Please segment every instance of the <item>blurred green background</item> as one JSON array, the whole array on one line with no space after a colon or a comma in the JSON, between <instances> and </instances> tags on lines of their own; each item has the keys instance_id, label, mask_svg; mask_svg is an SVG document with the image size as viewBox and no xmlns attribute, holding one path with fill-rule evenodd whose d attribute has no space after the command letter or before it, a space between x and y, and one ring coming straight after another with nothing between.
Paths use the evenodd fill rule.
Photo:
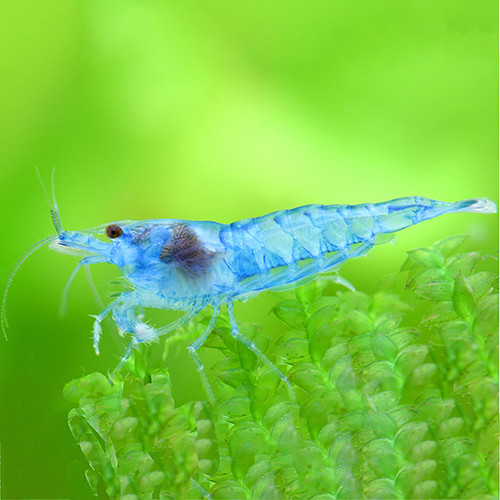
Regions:
<instances>
[{"instance_id":1,"label":"blurred green background","mask_svg":"<svg viewBox=\"0 0 500 500\"><path fill-rule=\"evenodd\" d=\"M419 195L449 201L484 195L498 202L497 2L493 1L316 1L181 1L111 0L101 1L36 0L2 3L0 15L1 50L0 65L0 209L4 220L0 261L0 281L4 283L17 258L32 243L54 231L35 171L37 165L46 180L56 166L56 189L64 228L79 229L121 219L182 218L227 222L309 203L356 203L382 201L406 195ZM99 311L82 271L71 290L69 312L62 320L57 314L61 291L78 258L41 250L29 259L16 277L9 298L9 342L1 341L1 425L2 493L5 498L64 498L83 469L83 460L65 421L70 405L62 397L65 382L95 370L106 371L115 365L119 351L106 324L100 358L94 355L90 338L92 318ZM369 289L378 278L399 268L406 251L458 233L473 235L468 247L496 254L498 246L497 217L462 214L439 218L400 233L395 244L377 247L368 258L346 263L342 274L360 289ZM179 403L201 395L200 383L186 354L171 359ZM268 313L273 298L265 294L236 308L239 319L263 323L268 332L282 327ZM105 302L114 270L99 264L92 271Z\"/></svg>"}]
</instances>

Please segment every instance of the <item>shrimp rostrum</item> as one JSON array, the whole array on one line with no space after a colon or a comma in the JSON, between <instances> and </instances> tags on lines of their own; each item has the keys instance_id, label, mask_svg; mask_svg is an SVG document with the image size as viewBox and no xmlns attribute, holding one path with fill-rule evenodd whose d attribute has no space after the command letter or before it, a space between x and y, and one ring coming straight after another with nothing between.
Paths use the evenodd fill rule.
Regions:
<instances>
[{"instance_id":1,"label":"shrimp rostrum","mask_svg":"<svg viewBox=\"0 0 500 500\"><path fill-rule=\"evenodd\" d=\"M293 396L293 391L287 378L257 347L254 343L239 332L233 309L233 303L265 290L296 285L318 274L336 269L344 261L364 254L386 235L440 215L456 212L496 213L496 205L488 199L473 199L451 203L436 201L421 197L407 197L381 203L354 205L308 205L227 224L213 222L164 219L137 221L122 221L83 231L67 231L62 229L55 199L51 207L52 217L57 234L38 243L22 257L11 276L7 289L15 272L30 253L50 241L55 249L83 252L87 255L78 263L72 278L81 266L105 262L117 266L131 287L110 303L95 319L93 330L94 350L99 353L100 324L109 313L121 333L129 333L131 338L118 367L124 364L137 344L154 340L191 320L207 306L212 308L211 320L205 330L189 347L189 352L199 372L210 400L214 397L197 351L213 330L221 307L227 306L232 336L247 347L287 385ZM142 307L181 310L186 314L169 325L156 328L143 321L135 311ZM5 317L5 293L2 310L3 321ZM96 238L103 233L107 241Z\"/></svg>"}]
</instances>

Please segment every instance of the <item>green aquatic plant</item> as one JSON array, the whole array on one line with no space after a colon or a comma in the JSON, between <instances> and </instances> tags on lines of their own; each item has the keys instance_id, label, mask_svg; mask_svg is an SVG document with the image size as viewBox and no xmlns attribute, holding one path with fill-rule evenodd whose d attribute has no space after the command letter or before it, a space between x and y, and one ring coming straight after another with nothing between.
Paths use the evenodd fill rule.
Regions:
<instances>
[{"instance_id":1,"label":"green aquatic plant","mask_svg":"<svg viewBox=\"0 0 500 500\"><path fill-rule=\"evenodd\" d=\"M410 251L401 272L380 281L371 294L339 288L339 280L324 277L282 295L271 311L291 329L275 340L255 324L242 325L242 330L288 377L298 397L294 403L277 375L230 335L228 318L222 315L206 344L223 354L208 372L217 398L216 405L197 400L177 407L172 396L170 376L163 359L155 364L137 351L110 383L105 375L96 372L66 384L65 397L77 405L69 414L70 428L89 465L86 475L91 491L112 499L175 498L375 498L498 498L498 275L480 269L486 259L477 252L456 253L463 237L453 237L429 248ZM168 341L188 344L204 326L202 321L190 329L177 331Z\"/></svg>"}]
</instances>

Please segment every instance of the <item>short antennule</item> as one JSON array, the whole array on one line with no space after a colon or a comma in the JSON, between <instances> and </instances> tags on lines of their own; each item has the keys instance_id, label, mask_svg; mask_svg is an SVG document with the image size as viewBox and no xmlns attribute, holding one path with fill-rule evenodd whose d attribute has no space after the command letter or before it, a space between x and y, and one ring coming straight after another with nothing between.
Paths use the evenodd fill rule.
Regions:
<instances>
[{"instance_id":1,"label":"short antennule","mask_svg":"<svg viewBox=\"0 0 500 500\"><path fill-rule=\"evenodd\" d=\"M51 178L52 200L51 201L44 183L41 177L38 167L36 167L36 171L47 202L50 210L52 222L57 233L60 234L63 232L62 226L59 213L55 195L55 185L54 181L55 173L55 167L52 171Z\"/></svg>"},{"instance_id":2,"label":"short antennule","mask_svg":"<svg viewBox=\"0 0 500 500\"><path fill-rule=\"evenodd\" d=\"M56 198L55 193L55 168L53 168L51 175L51 182L52 196L54 215L56 218L57 224L60 230L58 233L63 231L62 230L62 226Z\"/></svg>"}]
</instances>

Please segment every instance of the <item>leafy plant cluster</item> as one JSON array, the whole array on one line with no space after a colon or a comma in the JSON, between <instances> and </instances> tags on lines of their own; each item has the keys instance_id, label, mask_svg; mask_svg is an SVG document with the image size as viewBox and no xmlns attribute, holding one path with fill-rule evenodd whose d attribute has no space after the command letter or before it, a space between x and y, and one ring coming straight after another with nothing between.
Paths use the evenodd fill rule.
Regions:
<instances>
[{"instance_id":1,"label":"leafy plant cluster","mask_svg":"<svg viewBox=\"0 0 500 500\"><path fill-rule=\"evenodd\" d=\"M77 405L69 414L69 426L88 463L87 480L93 492L103 497L132 499L155 498L321 498L498 498L498 275L475 270L482 257L477 253L455 253L464 238L454 237L428 248L411 251L403 269L408 282L400 283L401 274L382 280L371 294L342 289L328 295L334 285L325 277L289 292L272 308L275 315L291 329L277 339L269 338L258 325L246 324L240 328L288 376L297 396L294 402L277 376L230 336L228 319L222 316L206 345L219 350L223 356L208 372L218 401L213 407L202 400L177 407L173 401L169 373L164 367L150 367L138 351L111 384L103 374L93 373L66 385L65 397ZM404 317L412 310L421 316L417 328L405 325ZM204 327L200 323L193 331L177 333L187 343Z\"/></svg>"}]
</instances>

